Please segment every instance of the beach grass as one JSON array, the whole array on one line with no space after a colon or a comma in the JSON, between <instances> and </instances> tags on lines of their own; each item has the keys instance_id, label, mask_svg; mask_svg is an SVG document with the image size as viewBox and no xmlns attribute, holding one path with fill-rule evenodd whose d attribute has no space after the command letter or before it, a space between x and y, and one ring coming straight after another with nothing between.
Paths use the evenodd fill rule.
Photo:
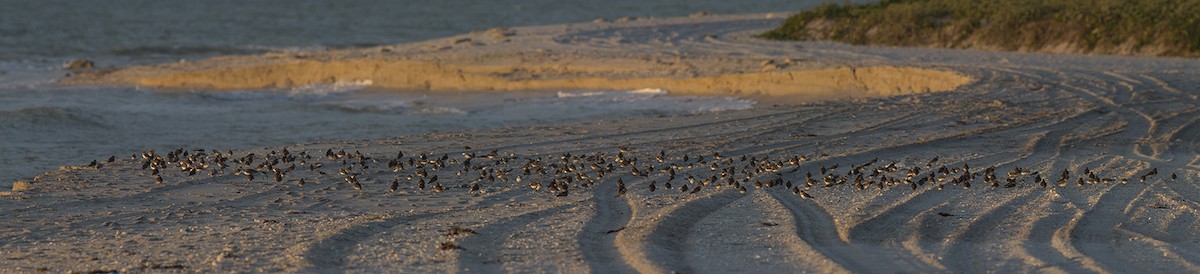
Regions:
<instances>
[{"instance_id":1,"label":"beach grass","mask_svg":"<svg viewBox=\"0 0 1200 274\"><path fill-rule=\"evenodd\" d=\"M999 1L913 0L886 0L868 4L825 4L792 16L781 26L762 35L766 38L786 40L828 40L853 44L985 49L1019 51L1166 56L1200 56L1200 0L1154 0L1134 1L1112 0L1021 0Z\"/></svg>"}]
</instances>

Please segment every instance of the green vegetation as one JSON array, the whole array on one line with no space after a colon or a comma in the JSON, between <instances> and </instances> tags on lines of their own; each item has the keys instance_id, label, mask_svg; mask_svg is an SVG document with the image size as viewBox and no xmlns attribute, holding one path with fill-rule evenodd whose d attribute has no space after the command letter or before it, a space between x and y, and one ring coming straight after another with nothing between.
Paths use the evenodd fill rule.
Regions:
<instances>
[{"instance_id":1,"label":"green vegetation","mask_svg":"<svg viewBox=\"0 0 1200 274\"><path fill-rule=\"evenodd\" d=\"M1007 0L1001 1L965 0L885 0L874 4L826 4L790 17L781 27L764 34L765 38L800 40L829 40L855 44L865 44L1030 51L1137 55L1200 56L1200 0Z\"/></svg>"}]
</instances>

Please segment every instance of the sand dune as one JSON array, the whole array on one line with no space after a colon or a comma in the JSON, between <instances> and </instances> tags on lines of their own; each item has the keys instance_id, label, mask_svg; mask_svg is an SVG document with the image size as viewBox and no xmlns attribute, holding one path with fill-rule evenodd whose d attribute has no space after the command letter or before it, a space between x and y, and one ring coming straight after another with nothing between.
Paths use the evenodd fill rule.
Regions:
<instances>
[{"instance_id":1,"label":"sand dune","mask_svg":"<svg viewBox=\"0 0 1200 274\"><path fill-rule=\"evenodd\" d=\"M607 26L603 32L579 33L555 42L587 49L606 47L612 33L655 29L655 35L637 35L611 47L638 52L665 49L670 41L683 52L714 52L807 60L829 66L939 67L974 79L950 92L762 106L751 110L575 124L408 136L389 139L302 144L233 152L234 160L255 152L258 161L248 166L236 163L212 176L215 164L191 177L173 165L161 172L164 183L156 185L141 156L121 159L100 168L74 167L44 173L25 191L6 193L0 211L10 222L0 227L2 266L19 271L124 270L362 272L736 272L1200 272L1197 153L1198 64L1194 60L1050 55L859 47L832 44L767 42L729 34L689 42L686 33L702 35L715 27L702 17ZM297 165L279 184L265 171L252 181L232 170L254 167L273 151L279 160L283 149L312 156L304 162L282 160L275 168ZM749 33L771 21L721 18L724 33ZM401 151L419 165L394 172L386 166ZM348 167L363 187L355 191L337 168ZM326 157L326 150L363 153L364 157ZM445 191L416 185L435 175ZM568 192L546 190L552 181L567 182ZM459 176L466 155L473 155L471 168ZM419 164L421 152L443 163ZM984 179L993 166L996 186ZM506 174L493 182L480 174ZM953 179L968 174L970 187ZM387 190L394 179L400 182L397 192ZM565 33L580 26L553 26ZM532 159L540 163L525 175ZM627 189L620 196L618 179ZM1062 171L1070 172L1060 187ZM814 185L805 186L811 172Z\"/></svg>"}]
</instances>

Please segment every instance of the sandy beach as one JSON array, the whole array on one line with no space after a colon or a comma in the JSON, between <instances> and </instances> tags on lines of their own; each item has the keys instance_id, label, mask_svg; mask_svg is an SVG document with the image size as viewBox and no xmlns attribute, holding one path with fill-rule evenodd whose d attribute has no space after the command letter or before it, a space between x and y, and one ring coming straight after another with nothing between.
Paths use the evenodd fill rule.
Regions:
<instances>
[{"instance_id":1,"label":"sandy beach","mask_svg":"<svg viewBox=\"0 0 1200 274\"><path fill-rule=\"evenodd\" d=\"M657 117L314 143L231 151L220 148L165 149L59 168L1 194L0 268L15 272L420 272L767 273L1200 272L1198 158L1200 62L1189 59L1033 54L956 50L849 46L835 43L767 41L753 36L781 23L783 14L750 14L611 21L491 30L423 42L361 49L221 57L203 61L78 72L61 80L64 85L120 85L219 92L237 89L369 81L375 88L428 91L487 91L660 88L679 95L739 96L760 101L755 109Z\"/></svg>"}]
</instances>

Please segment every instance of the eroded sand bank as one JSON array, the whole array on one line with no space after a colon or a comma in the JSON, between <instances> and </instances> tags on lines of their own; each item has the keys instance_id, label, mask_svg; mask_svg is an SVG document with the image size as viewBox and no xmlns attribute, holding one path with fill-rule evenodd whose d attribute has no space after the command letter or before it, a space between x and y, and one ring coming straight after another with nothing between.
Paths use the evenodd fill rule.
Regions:
<instances>
[{"instance_id":1,"label":"eroded sand bank","mask_svg":"<svg viewBox=\"0 0 1200 274\"><path fill-rule=\"evenodd\" d=\"M576 25L515 29L516 33L558 33L555 44L597 49L593 54L668 56L712 52L751 57L730 59L728 67L695 67L698 73L759 73L761 60L795 58L794 68L928 67L950 69L974 80L951 91L785 105L765 104L752 110L464 132L449 132L375 140L338 141L233 151L220 169L213 152L172 157L159 150L161 185L143 157L122 158L101 167L72 166L42 174L23 191L3 193L0 214L7 219L0 231L0 267L17 271L102 271L493 272L777 272L781 273L1098 272L1200 272L1200 189L1196 153L1199 149L1200 65L1195 60L1073 56L861 47L821 43L786 43L756 40L742 35L769 27L779 20L744 17L682 18L600 26ZM191 70L262 62L236 57L177 66ZM481 47L444 40L396 47L392 52L429 47ZM369 49L319 54L372 55L382 49ZM522 56L499 52L497 62ZM472 35L505 38L502 31ZM660 53L670 43L680 52ZM389 169L394 159L406 165Z\"/></svg>"}]
</instances>

